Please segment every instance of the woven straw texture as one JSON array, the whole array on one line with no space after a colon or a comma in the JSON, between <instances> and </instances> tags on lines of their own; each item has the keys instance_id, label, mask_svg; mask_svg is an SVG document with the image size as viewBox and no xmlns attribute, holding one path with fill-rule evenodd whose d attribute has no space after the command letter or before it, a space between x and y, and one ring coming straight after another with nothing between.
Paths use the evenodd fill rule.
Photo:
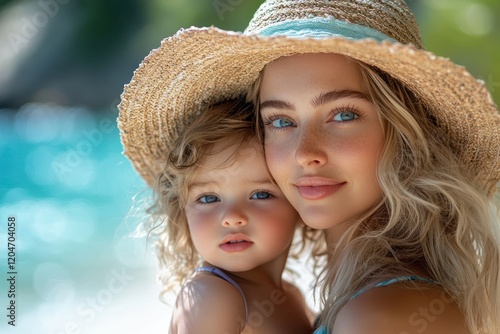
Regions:
<instances>
[{"instance_id":1,"label":"woven straw texture","mask_svg":"<svg viewBox=\"0 0 500 334\"><path fill-rule=\"evenodd\" d=\"M265 65L282 56L305 53L336 53L348 56L383 70L406 85L429 106L438 125L443 128L454 145L457 156L482 179L486 191L491 194L495 191L500 175L500 115L490 95L482 82L476 80L463 68L446 59L419 48L421 44L418 29L413 16L403 2L386 0L328 1L319 0L293 1L274 0L265 2L256 13L245 33L230 32L214 28L189 28L163 40L161 46L150 53L135 72L130 83L125 87L119 107L120 112L118 120L125 155L132 161L134 167L150 186L161 171L173 141L189 122L209 105L244 95L256 79ZM378 42L368 39L356 41L337 37L325 39L296 39L284 37L260 37L256 35L263 27L284 20L301 18L305 16L331 16L377 29L402 43Z\"/></svg>"}]
</instances>

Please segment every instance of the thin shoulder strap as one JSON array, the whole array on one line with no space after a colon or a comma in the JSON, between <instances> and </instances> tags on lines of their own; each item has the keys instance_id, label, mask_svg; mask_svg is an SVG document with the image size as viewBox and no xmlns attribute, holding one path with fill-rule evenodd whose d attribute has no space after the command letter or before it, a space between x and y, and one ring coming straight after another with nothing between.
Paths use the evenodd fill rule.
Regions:
<instances>
[{"instance_id":1,"label":"thin shoulder strap","mask_svg":"<svg viewBox=\"0 0 500 334\"><path fill-rule=\"evenodd\" d=\"M411 276L404 276L392 278L381 282L379 282L373 285L370 285L362 289L356 293L351 297L351 300L355 298L364 292L372 288L378 287L382 287L390 285L398 282L407 281L414 281L423 282L431 284L440 285L440 283L436 281L429 278L418 276L413 275Z\"/></svg>"},{"instance_id":2,"label":"thin shoulder strap","mask_svg":"<svg viewBox=\"0 0 500 334\"><path fill-rule=\"evenodd\" d=\"M246 298L244 293L240 286L235 281L222 271L220 269L213 267L206 267L202 266L197 268L196 267L196 272L209 272L223 279L232 285L239 291L242 296L244 302L245 312L245 326L248 321L248 307Z\"/></svg>"}]
</instances>

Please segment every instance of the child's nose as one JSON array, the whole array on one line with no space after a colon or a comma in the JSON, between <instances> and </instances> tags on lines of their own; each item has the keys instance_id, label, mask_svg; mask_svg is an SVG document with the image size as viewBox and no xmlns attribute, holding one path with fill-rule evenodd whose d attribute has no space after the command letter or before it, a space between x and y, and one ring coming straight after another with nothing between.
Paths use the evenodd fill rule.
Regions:
<instances>
[{"instance_id":1,"label":"child's nose","mask_svg":"<svg viewBox=\"0 0 500 334\"><path fill-rule=\"evenodd\" d=\"M239 227L246 226L248 222L248 220L244 212L241 208L234 206L232 206L227 209L222 220L222 226L227 227Z\"/></svg>"}]
</instances>

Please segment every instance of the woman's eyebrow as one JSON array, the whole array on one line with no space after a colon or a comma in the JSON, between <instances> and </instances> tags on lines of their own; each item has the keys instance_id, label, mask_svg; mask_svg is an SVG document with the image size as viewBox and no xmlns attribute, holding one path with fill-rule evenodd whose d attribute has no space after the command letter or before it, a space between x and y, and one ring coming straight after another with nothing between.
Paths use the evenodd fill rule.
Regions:
<instances>
[{"instance_id":1,"label":"woman's eyebrow","mask_svg":"<svg viewBox=\"0 0 500 334\"><path fill-rule=\"evenodd\" d=\"M259 109L261 110L265 108L283 109L288 110L294 110L294 106L290 103L285 101L277 100L269 100L267 101L261 102L259 105Z\"/></svg>"},{"instance_id":2,"label":"woman's eyebrow","mask_svg":"<svg viewBox=\"0 0 500 334\"><path fill-rule=\"evenodd\" d=\"M337 90L324 93L322 93L317 96L311 100L311 105L315 107L340 99L345 98L354 98L361 99L365 100L369 102L371 101L367 94L360 91L352 90ZM267 108L279 109L286 110L293 110L295 109L292 103L286 101L278 100L266 100L268 101L261 102L259 106L260 110Z\"/></svg>"},{"instance_id":3,"label":"woman's eyebrow","mask_svg":"<svg viewBox=\"0 0 500 334\"><path fill-rule=\"evenodd\" d=\"M311 105L315 107L340 99L345 98L354 98L361 99L365 100L369 102L371 101L367 94L359 91L353 90L336 90L325 93L322 93L316 97L311 100Z\"/></svg>"}]
</instances>

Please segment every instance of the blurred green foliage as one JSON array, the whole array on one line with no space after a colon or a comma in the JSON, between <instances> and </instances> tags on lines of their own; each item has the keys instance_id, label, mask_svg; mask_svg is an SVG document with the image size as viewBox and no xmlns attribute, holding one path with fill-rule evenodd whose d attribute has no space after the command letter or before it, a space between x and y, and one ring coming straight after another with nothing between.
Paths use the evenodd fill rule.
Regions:
<instances>
[{"instance_id":1,"label":"blurred green foliage","mask_svg":"<svg viewBox=\"0 0 500 334\"><path fill-rule=\"evenodd\" d=\"M423 0L424 9L418 18L420 23L425 47L439 55L448 57L456 63L465 66L475 77L484 80L498 106L500 102L500 38L500 0Z\"/></svg>"},{"instance_id":2,"label":"blurred green foliage","mask_svg":"<svg viewBox=\"0 0 500 334\"><path fill-rule=\"evenodd\" d=\"M37 34L18 47L22 49L18 52L11 38L4 38L4 45L0 44L0 60L10 58L10 62L2 66L9 69L10 75L3 86L0 72L0 105L19 107L24 103L33 101L44 102L58 96L54 102L68 105L81 104L92 107L107 107L117 99L124 84L128 82L134 70L151 49L158 47L162 39L172 35L179 29L194 26L215 26L226 30L243 31L262 0L22 0L0 0L0 10L7 14L14 7L24 8L16 19L9 13L10 26L4 26L3 34L20 34L26 21L35 21L33 14L42 14L47 6L57 7L57 14L50 17ZM473 75L485 81L496 101L500 101L500 21L500 0L407 0L408 4L415 13L420 24L425 46L436 54L450 58L457 63L466 66ZM95 82L107 83L99 88ZM42 29L46 34L38 33Z\"/></svg>"}]
</instances>

